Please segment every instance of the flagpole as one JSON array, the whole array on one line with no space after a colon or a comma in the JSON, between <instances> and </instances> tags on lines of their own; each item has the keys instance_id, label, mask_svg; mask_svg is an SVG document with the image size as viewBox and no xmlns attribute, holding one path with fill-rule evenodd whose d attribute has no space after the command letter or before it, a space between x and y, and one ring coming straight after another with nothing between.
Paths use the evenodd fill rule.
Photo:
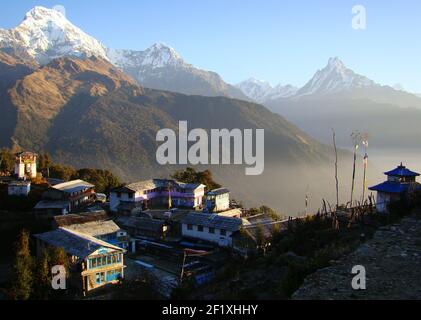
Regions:
<instances>
[{"instance_id":1,"label":"flagpole","mask_svg":"<svg viewBox=\"0 0 421 320\"><path fill-rule=\"evenodd\" d=\"M359 147L359 140L360 136L359 133L355 133L354 131L351 136L353 140L354 144L354 150L353 169L352 180L351 197L350 206L352 209L353 201L353 197L355 184L356 166L357 151Z\"/></svg>"},{"instance_id":2,"label":"flagpole","mask_svg":"<svg viewBox=\"0 0 421 320\"><path fill-rule=\"evenodd\" d=\"M363 185L362 201L364 204L365 198L365 194L367 187L367 179L368 161L368 155L367 151L368 147L368 140L366 139L364 139L363 144L365 148L364 164L364 168Z\"/></svg>"}]
</instances>

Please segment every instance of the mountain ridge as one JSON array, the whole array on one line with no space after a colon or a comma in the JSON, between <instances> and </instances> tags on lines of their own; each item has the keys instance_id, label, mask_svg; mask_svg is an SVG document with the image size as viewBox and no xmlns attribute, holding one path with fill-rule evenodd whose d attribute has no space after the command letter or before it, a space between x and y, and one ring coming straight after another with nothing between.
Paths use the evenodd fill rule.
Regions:
<instances>
[{"instance_id":1,"label":"mountain ridge","mask_svg":"<svg viewBox=\"0 0 421 320\"><path fill-rule=\"evenodd\" d=\"M168 128L178 132L178 121L188 121L189 129L202 128L208 132L212 129L265 129L265 172L260 176L247 177L244 173L245 165L197 166L197 169L211 169L217 179L233 191L235 196L257 206L262 201L267 204L285 210L298 210L291 199L300 196L301 182L294 185L289 181L309 180L314 174L310 167L314 165L321 167L331 162L332 152L331 148L316 141L282 117L273 113L264 106L251 102L223 97L205 97L144 88L108 61L95 57L84 59L64 57L56 59L16 78L14 82L1 92L0 112L5 115L0 119L0 145L42 153L49 152L55 161L80 168L93 166L110 170L127 182L157 177L167 177L173 172L186 166L159 166L155 159L158 146L156 135L159 130ZM279 188L268 189L268 180L289 191L279 195ZM2 54L4 62L0 58L0 70L13 59ZM316 172L318 184L323 184L322 180L327 174L321 170Z\"/></svg>"},{"instance_id":2,"label":"mountain ridge","mask_svg":"<svg viewBox=\"0 0 421 320\"><path fill-rule=\"evenodd\" d=\"M72 24L61 12L38 6L28 12L22 22L16 27L9 30L0 29L0 47L3 51L8 50L22 51L40 64L47 64L56 58L67 57L88 58L94 56L110 61L135 79L140 85L154 89L178 92L186 94L210 96L225 96L247 100L249 99L237 88L225 82L217 73L203 70L186 63L174 49L161 43L157 43L143 51L111 49Z\"/></svg>"}]
</instances>

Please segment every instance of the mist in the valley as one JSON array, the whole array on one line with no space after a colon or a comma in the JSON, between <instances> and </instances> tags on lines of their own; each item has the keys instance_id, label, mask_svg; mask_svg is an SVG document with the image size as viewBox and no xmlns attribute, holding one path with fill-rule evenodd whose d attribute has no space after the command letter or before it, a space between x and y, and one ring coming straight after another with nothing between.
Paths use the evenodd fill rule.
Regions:
<instances>
[{"instance_id":1,"label":"mist in the valley","mask_svg":"<svg viewBox=\"0 0 421 320\"><path fill-rule=\"evenodd\" d=\"M325 164L305 166L290 163L284 164L266 163L265 172L260 176L244 176L233 172L231 178L229 170L220 175L217 169L214 177L231 189L233 198L242 202L246 207L266 205L275 209L283 216L297 216L316 213L322 206L323 199L327 201L333 208L336 204L336 188L334 160ZM401 162L412 170L421 172L421 153L413 150L392 150L378 149L374 147L368 150L369 157L367 175L367 187L373 186L385 180L384 172L391 170L398 166ZM339 200L340 204L347 204L351 198L351 192L353 165L353 155L351 150L348 154L338 160ZM361 201L363 190L363 162L364 152L359 150L357 158L354 191L353 197L354 201ZM376 194L366 189L365 198ZM306 211L306 195L308 200L308 206Z\"/></svg>"}]
</instances>

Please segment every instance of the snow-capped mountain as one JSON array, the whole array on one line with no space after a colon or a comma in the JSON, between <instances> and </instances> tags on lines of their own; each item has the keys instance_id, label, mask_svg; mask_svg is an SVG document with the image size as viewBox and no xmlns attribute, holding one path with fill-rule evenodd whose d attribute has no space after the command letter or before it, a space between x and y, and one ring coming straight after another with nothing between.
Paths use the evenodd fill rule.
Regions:
<instances>
[{"instance_id":1,"label":"snow-capped mountain","mask_svg":"<svg viewBox=\"0 0 421 320\"><path fill-rule=\"evenodd\" d=\"M284 86L280 84L274 87L268 82L255 79L256 78L251 78L236 85L244 94L254 101L261 103L280 98L287 98L292 96L297 92L297 88L291 85L286 85Z\"/></svg>"},{"instance_id":2,"label":"snow-capped mountain","mask_svg":"<svg viewBox=\"0 0 421 320\"><path fill-rule=\"evenodd\" d=\"M168 66L182 66L186 64L178 53L172 48L162 43L156 43L145 51L123 50L109 49L107 53L111 62L117 66L123 68L128 68L149 67L153 69L158 68L162 68Z\"/></svg>"},{"instance_id":3,"label":"snow-capped mountain","mask_svg":"<svg viewBox=\"0 0 421 320\"><path fill-rule=\"evenodd\" d=\"M193 95L216 96L226 96L246 100L248 99L240 90L224 82L222 78L216 73L199 69L184 61L180 55L172 48L162 43L156 43L144 51L122 50L109 49L108 54L109 60L115 65L131 76L144 86L150 88L178 92Z\"/></svg>"},{"instance_id":4,"label":"snow-capped mountain","mask_svg":"<svg viewBox=\"0 0 421 320\"><path fill-rule=\"evenodd\" d=\"M349 70L340 59L336 57L337 58L330 58L326 67L321 70L318 70L311 80L303 87L297 91L295 97L299 97L311 95L327 95L350 91L354 89L373 88L381 86L364 76L357 74L350 69Z\"/></svg>"},{"instance_id":5,"label":"snow-capped mountain","mask_svg":"<svg viewBox=\"0 0 421 320\"><path fill-rule=\"evenodd\" d=\"M142 85L150 88L204 96L225 96L247 100L248 98L238 89L224 82L218 74L197 68L185 62L177 52L171 47L158 43L144 51L118 50L108 48L99 41L87 34L79 28L75 26L59 11L42 7L35 7L26 14L22 23L15 28L8 30L0 29L0 49L6 52L18 52L36 60L39 64L44 65L57 58L64 57L71 57L86 58L95 56L109 61L134 78Z\"/></svg>"},{"instance_id":6,"label":"snow-capped mountain","mask_svg":"<svg viewBox=\"0 0 421 320\"><path fill-rule=\"evenodd\" d=\"M56 58L65 56L86 57L95 56L107 59L106 48L102 43L87 34L67 20L65 16L59 11L42 7L35 7L26 14L22 23L15 28L8 30L0 29L0 48L17 48L26 50L27 53L39 63L44 64Z\"/></svg>"},{"instance_id":7,"label":"snow-capped mountain","mask_svg":"<svg viewBox=\"0 0 421 320\"><path fill-rule=\"evenodd\" d=\"M237 84L236 87L243 91L243 93L253 100L258 102L260 101L264 101L266 96L268 92L272 90L273 88L269 82L255 79L256 78L251 78Z\"/></svg>"},{"instance_id":8,"label":"snow-capped mountain","mask_svg":"<svg viewBox=\"0 0 421 320\"><path fill-rule=\"evenodd\" d=\"M323 96L334 95L353 92L354 90L358 90L370 88L381 88L381 86L373 81L364 76L357 74L346 66L339 58L330 58L326 67L317 71L310 81L300 89L294 87L290 85L285 86L279 85L273 88L268 82L252 79L247 80L237 85L248 97L260 103L266 103L280 99L296 99L305 98L311 96Z\"/></svg>"}]
</instances>

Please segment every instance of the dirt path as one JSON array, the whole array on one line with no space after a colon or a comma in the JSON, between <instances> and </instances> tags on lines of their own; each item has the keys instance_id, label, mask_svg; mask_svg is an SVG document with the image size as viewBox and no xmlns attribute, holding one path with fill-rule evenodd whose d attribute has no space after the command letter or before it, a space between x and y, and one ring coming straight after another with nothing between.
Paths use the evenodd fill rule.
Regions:
<instances>
[{"instance_id":1,"label":"dirt path","mask_svg":"<svg viewBox=\"0 0 421 320\"><path fill-rule=\"evenodd\" d=\"M421 219L412 216L403 219L400 223L381 228L375 233L374 237L349 256L337 262L333 262L332 266L318 271L306 279L302 287L293 295L293 299L403 299L421 299ZM357 265L363 265L366 270L366 290L353 290L351 283L354 276L351 272L352 268Z\"/></svg>"}]
</instances>

